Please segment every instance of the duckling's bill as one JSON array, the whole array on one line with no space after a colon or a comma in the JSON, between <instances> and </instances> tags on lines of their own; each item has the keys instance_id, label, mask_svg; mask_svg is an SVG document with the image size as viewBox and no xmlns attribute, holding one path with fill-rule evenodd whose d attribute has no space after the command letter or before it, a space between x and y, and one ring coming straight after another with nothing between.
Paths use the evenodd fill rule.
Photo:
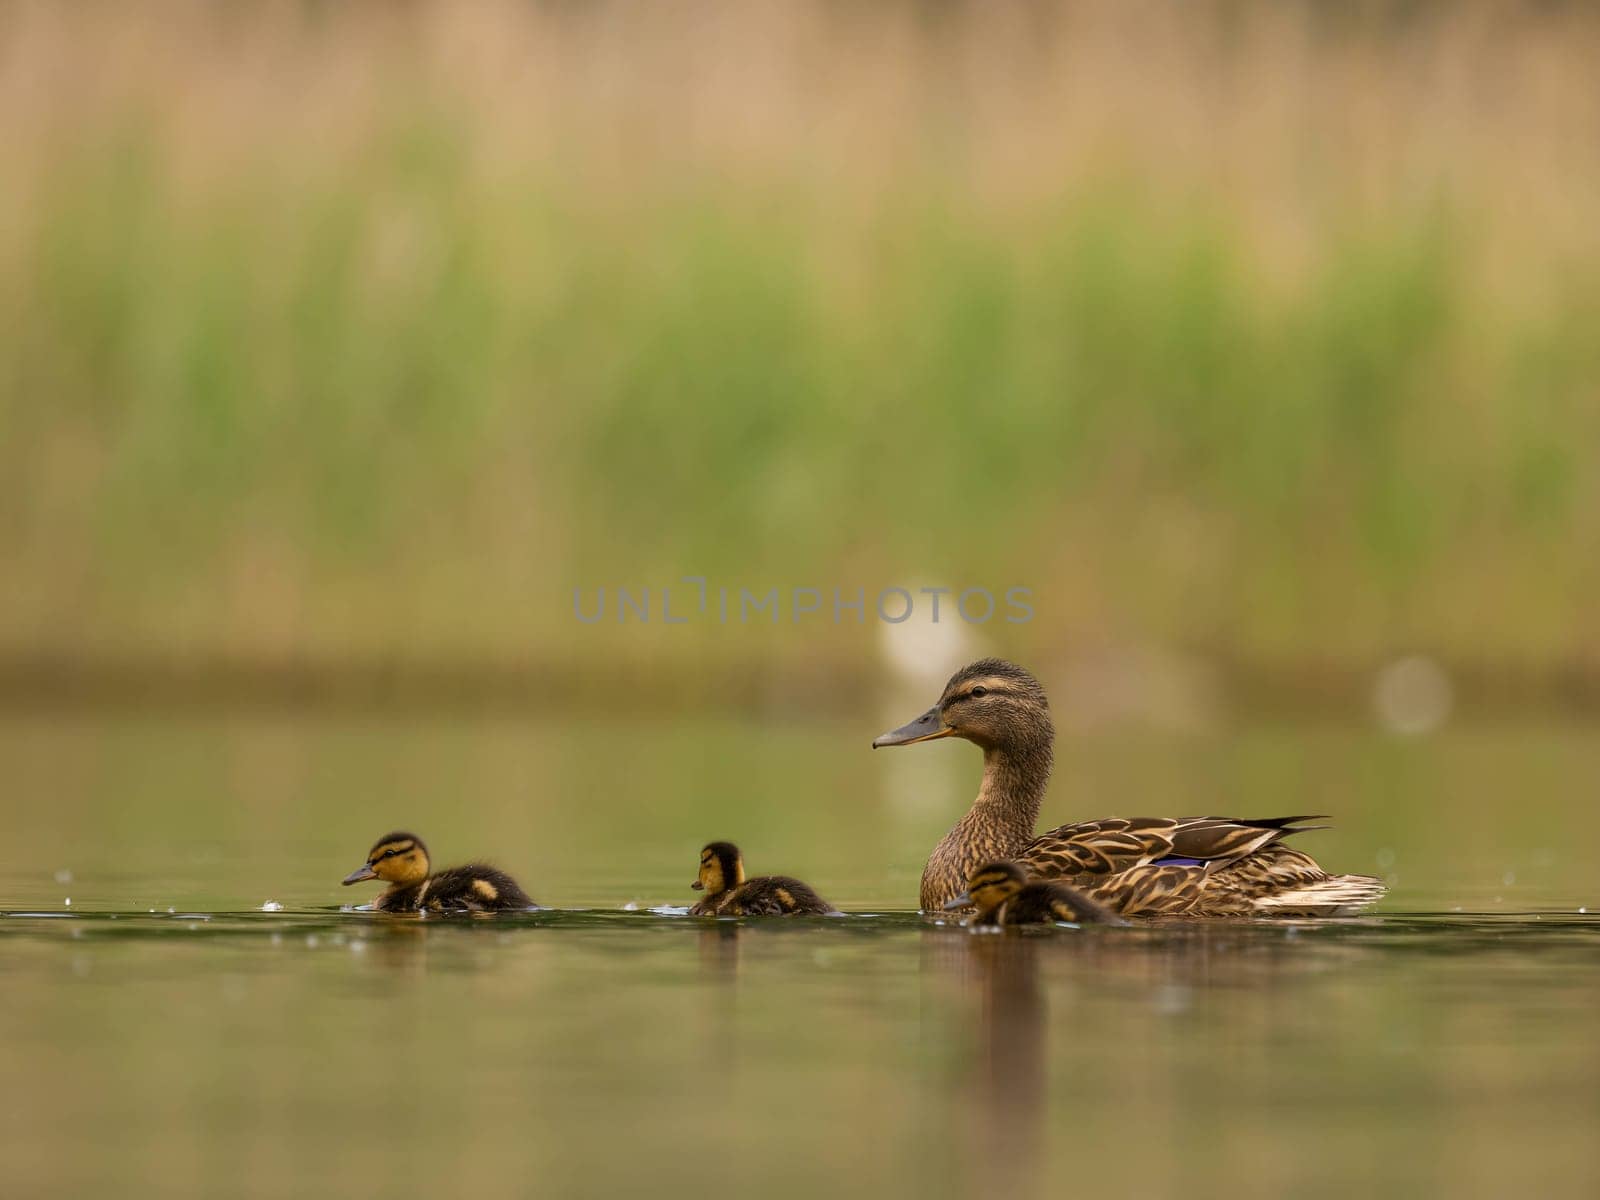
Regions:
<instances>
[{"instance_id":1,"label":"duckling's bill","mask_svg":"<svg viewBox=\"0 0 1600 1200\"><path fill-rule=\"evenodd\" d=\"M360 882L376 878L376 873L370 864L364 864L343 879L342 884L347 886Z\"/></svg>"},{"instance_id":2,"label":"duckling's bill","mask_svg":"<svg viewBox=\"0 0 1600 1200\"><path fill-rule=\"evenodd\" d=\"M946 902L942 907L944 911L954 911L970 907L972 906L972 901L969 893L963 893Z\"/></svg>"},{"instance_id":3,"label":"duckling's bill","mask_svg":"<svg viewBox=\"0 0 1600 1200\"><path fill-rule=\"evenodd\" d=\"M939 707L935 706L911 722L896 729L883 734L873 740L872 748L904 745L951 736L956 730L943 722Z\"/></svg>"}]
</instances>

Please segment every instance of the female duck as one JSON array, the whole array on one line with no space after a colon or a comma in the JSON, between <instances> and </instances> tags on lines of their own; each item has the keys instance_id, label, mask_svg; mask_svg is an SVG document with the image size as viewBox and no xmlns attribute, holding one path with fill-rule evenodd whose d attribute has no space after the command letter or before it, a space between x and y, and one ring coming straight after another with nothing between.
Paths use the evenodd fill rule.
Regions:
<instances>
[{"instance_id":1,"label":"female duck","mask_svg":"<svg viewBox=\"0 0 1600 1200\"><path fill-rule=\"evenodd\" d=\"M764 876L746 880L741 852L729 842L712 842L701 850L698 878L689 886L706 894L689 910L691 915L741 916L816 915L835 914L836 910L803 881L783 876Z\"/></svg>"},{"instance_id":2,"label":"female duck","mask_svg":"<svg viewBox=\"0 0 1600 1200\"><path fill-rule=\"evenodd\" d=\"M431 874L428 850L420 838L409 832L394 832L379 839L372 848L364 865L343 879L344 886L378 878L391 885L371 904L375 910L391 912L487 912L535 908L535 903L512 878L494 867L476 862Z\"/></svg>"},{"instance_id":3,"label":"female duck","mask_svg":"<svg viewBox=\"0 0 1600 1200\"><path fill-rule=\"evenodd\" d=\"M973 806L931 853L921 881L921 908L936 911L962 892L975 865L997 859L1014 860L1032 876L1066 881L1123 915L1207 917L1272 914L1340 915L1376 902L1386 890L1381 880L1365 876L1328 874L1311 857L1282 843L1312 817L1246 818L1185 817L1108 818L1066 825L1035 836L1034 829L1052 766L1054 733L1045 693L1033 675L1013 664L992 657L965 666L950 679L935 706L912 722L875 739L873 747L903 745L954 736L976 743L984 752L983 781Z\"/></svg>"},{"instance_id":4,"label":"female duck","mask_svg":"<svg viewBox=\"0 0 1600 1200\"><path fill-rule=\"evenodd\" d=\"M972 873L966 893L950 900L943 906L947 911L971 907L976 910L969 924L975 927L990 927L1057 923L1127 925L1127 921L1081 892L1056 881L1036 880L1028 883L1026 873L1013 862L999 861L982 865Z\"/></svg>"}]
</instances>

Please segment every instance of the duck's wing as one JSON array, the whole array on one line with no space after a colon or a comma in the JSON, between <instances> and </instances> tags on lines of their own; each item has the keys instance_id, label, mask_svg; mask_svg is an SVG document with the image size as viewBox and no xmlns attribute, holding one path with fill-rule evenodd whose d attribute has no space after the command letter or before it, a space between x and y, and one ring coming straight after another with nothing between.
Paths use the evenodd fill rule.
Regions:
<instances>
[{"instance_id":1,"label":"duck's wing","mask_svg":"<svg viewBox=\"0 0 1600 1200\"><path fill-rule=\"evenodd\" d=\"M792 911L785 903L785 898L793 895L772 886L775 881L770 878L759 877L748 880L733 891L719 908L719 915L752 916L780 916Z\"/></svg>"},{"instance_id":2,"label":"duck's wing","mask_svg":"<svg viewBox=\"0 0 1600 1200\"><path fill-rule=\"evenodd\" d=\"M481 910L483 906L474 895L472 888L473 876L469 868L457 867L442 870L430 876L420 890L416 903L425 911L442 913L476 911Z\"/></svg>"},{"instance_id":3,"label":"duck's wing","mask_svg":"<svg viewBox=\"0 0 1600 1200\"><path fill-rule=\"evenodd\" d=\"M1248 899L1254 913L1319 916L1354 915L1382 898L1388 889L1383 880L1371 876L1347 874L1329 875L1310 856L1279 842L1210 873L1211 892L1242 895Z\"/></svg>"},{"instance_id":4,"label":"duck's wing","mask_svg":"<svg viewBox=\"0 0 1600 1200\"><path fill-rule=\"evenodd\" d=\"M430 877L421 903L432 912L491 912L532 907L534 903L511 877L498 869L483 863L470 863L466 865L445 869Z\"/></svg>"},{"instance_id":5,"label":"duck's wing","mask_svg":"<svg viewBox=\"0 0 1600 1200\"><path fill-rule=\"evenodd\" d=\"M1227 916L1269 912L1323 915L1355 912L1381 898L1385 890L1383 881L1364 876L1328 875L1310 856L1281 843L1286 836L1324 826L1304 824L1317 815L1259 819L1206 817L1107 819L1065 826L1038 836L1018 860L1038 878L1063 878L1099 902L1125 915Z\"/></svg>"},{"instance_id":6,"label":"duck's wing","mask_svg":"<svg viewBox=\"0 0 1600 1200\"><path fill-rule=\"evenodd\" d=\"M1102 905L1124 915L1138 917L1169 916L1210 916L1243 915L1250 911L1250 903L1242 893L1226 892L1219 895L1210 885L1213 877L1204 865L1163 864L1136 866L1116 873L1080 881L1080 886Z\"/></svg>"},{"instance_id":7,"label":"duck's wing","mask_svg":"<svg viewBox=\"0 0 1600 1200\"><path fill-rule=\"evenodd\" d=\"M1213 869L1245 858L1295 832L1321 827L1303 825L1317 815L1256 819L1212 817L1160 818L1108 818L1065 825L1038 835L1017 859L1034 877L1080 879L1085 876L1111 876L1140 867L1167 865Z\"/></svg>"},{"instance_id":8,"label":"duck's wing","mask_svg":"<svg viewBox=\"0 0 1600 1200\"><path fill-rule=\"evenodd\" d=\"M481 863L472 863L460 869L471 876L471 887L477 898L483 902L486 908L497 910L510 910L536 907L536 903L512 876L493 866Z\"/></svg>"},{"instance_id":9,"label":"duck's wing","mask_svg":"<svg viewBox=\"0 0 1600 1200\"><path fill-rule=\"evenodd\" d=\"M755 915L824 914L835 911L810 886L796 879L778 876L750 879L734 891L722 909L722 914Z\"/></svg>"}]
</instances>

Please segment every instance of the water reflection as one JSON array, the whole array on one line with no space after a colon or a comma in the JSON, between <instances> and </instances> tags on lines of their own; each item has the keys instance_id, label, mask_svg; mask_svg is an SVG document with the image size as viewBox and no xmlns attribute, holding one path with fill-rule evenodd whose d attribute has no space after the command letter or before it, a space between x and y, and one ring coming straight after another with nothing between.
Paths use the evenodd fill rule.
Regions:
<instances>
[{"instance_id":1,"label":"water reflection","mask_svg":"<svg viewBox=\"0 0 1600 1200\"><path fill-rule=\"evenodd\" d=\"M696 937L699 960L703 973L709 977L730 985L736 981L739 959L740 926L733 921L721 920L706 921L702 918L683 918L703 925Z\"/></svg>"},{"instance_id":2,"label":"water reflection","mask_svg":"<svg viewBox=\"0 0 1600 1200\"><path fill-rule=\"evenodd\" d=\"M403 975L416 976L424 974L428 968L429 930L423 920L380 916L370 919L371 928L364 938L366 959L378 968Z\"/></svg>"},{"instance_id":3,"label":"water reflection","mask_svg":"<svg viewBox=\"0 0 1600 1200\"><path fill-rule=\"evenodd\" d=\"M975 933L949 927L928 927L921 937L925 1053L935 1058L959 1046L949 1071L964 1114L957 1126L960 1164L966 1191L1035 1191L1062 1167L1061 1148L1074 1140L1086 1106L1108 1103L1107 1089L1143 1096L1152 1125L1182 1125L1187 1071L1175 1077L1173 1063L1197 1054L1203 1062L1215 1052L1269 1078L1274 1070L1272 1042L1294 1018L1293 994L1327 979L1340 980L1370 958L1385 932L1379 920L1315 924L1216 923L1155 925L1125 929L1033 929ZM1220 1015L1230 1033L1218 1039L1215 1023ZM1062 1064L1080 1064L1090 1069L1062 1071Z\"/></svg>"},{"instance_id":4,"label":"water reflection","mask_svg":"<svg viewBox=\"0 0 1600 1200\"><path fill-rule=\"evenodd\" d=\"M975 1111L965 1128L970 1144L965 1158L975 1171L968 1194L998 1189L1000 1194L1023 1194L1040 1175L1040 1150L1048 1114L1046 1065L1050 1060L1047 1002L1039 972L1040 936L970 935L963 939L969 981L976 994L978 1031L976 1052L964 1086Z\"/></svg>"},{"instance_id":5,"label":"water reflection","mask_svg":"<svg viewBox=\"0 0 1600 1200\"><path fill-rule=\"evenodd\" d=\"M1416 1180L1453 1195L1481 1194L1531 1168L1545 1185L1600 1177L1591 1139L1600 1053L1591 1000L1600 980L1600 919L1579 914L1027 931L977 935L907 914L810 921L703 921L641 913L549 912L489 920L396 918L334 912L74 914L0 916L10 1030L0 1048L15 1077L39 1081L3 1136L25 1194L39 1194L70 1145L69 1113L82 1113L108 1148L74 1160L85 1185L188 1146L175 1131L204 1127L231 1154L249 1158L290 1137L332 1163L354 1142L364 1148L343 1183L355 1191L387 1169L392 1113L370 1109L371 1064L402 1048L434 1106L458 1115L457 1125L417 1120L402 1132L434 1165L413 1181L432 1191L481 1190L522 1171L597 1172L608 1193L643 1188L674 1195L668 1164L716 1155L775 1197L817 1193L847 1164L864 1193L1034 1194L1081 1171L1085 1156L1137 1164L1142 1194L1177 1194L1235 1162L1253 1165L1231 1194L1266 1197L1302 1192L1309 1177L1338 1190L1383 1194L1378 1168L1423 1141L1437 1148ZM283 1194L296 1177L274 1159L257 1161L262 1194ZM195 1088L169 1064L194 1059L198 1043L217 1067ZM461 1126L475 1129L478 1151L459 1154Z\"/></svg>"}]
</instances>

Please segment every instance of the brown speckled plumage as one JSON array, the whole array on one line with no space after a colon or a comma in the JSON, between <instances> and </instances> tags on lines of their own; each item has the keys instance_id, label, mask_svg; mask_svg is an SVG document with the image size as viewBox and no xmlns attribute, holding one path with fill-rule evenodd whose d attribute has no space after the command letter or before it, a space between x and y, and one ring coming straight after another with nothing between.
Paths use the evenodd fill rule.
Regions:
<instances>
[{"instance_id":1,"label":"brown speckled plumage","mask_svg":"<svg viewBox=\"0 0 1600 1200\"><path fill-rule=\"evenodd\" d=\"M972 807L931 853L921 881L921 908L935 910L963 891L974 868L989 860L1015 860L1034 877L1065 881L1126 915L1216 917L1271 913L1321 915L1351 911L1376 901L1386 889L1372 877L1327 874L1309 856L1280 844L1283 838L1306 829L1309 816L1260 819L1215 817L1159 818L1109 818L1064 825L1035 836L1033 832L1053 762L1054 732L1043 687L1024 669L998 659L982 659L953 675L935 706L913 722L876 740L873 746L892 746L956 735L984 750L984 779Z\"/></svg>"}]
</instances>

